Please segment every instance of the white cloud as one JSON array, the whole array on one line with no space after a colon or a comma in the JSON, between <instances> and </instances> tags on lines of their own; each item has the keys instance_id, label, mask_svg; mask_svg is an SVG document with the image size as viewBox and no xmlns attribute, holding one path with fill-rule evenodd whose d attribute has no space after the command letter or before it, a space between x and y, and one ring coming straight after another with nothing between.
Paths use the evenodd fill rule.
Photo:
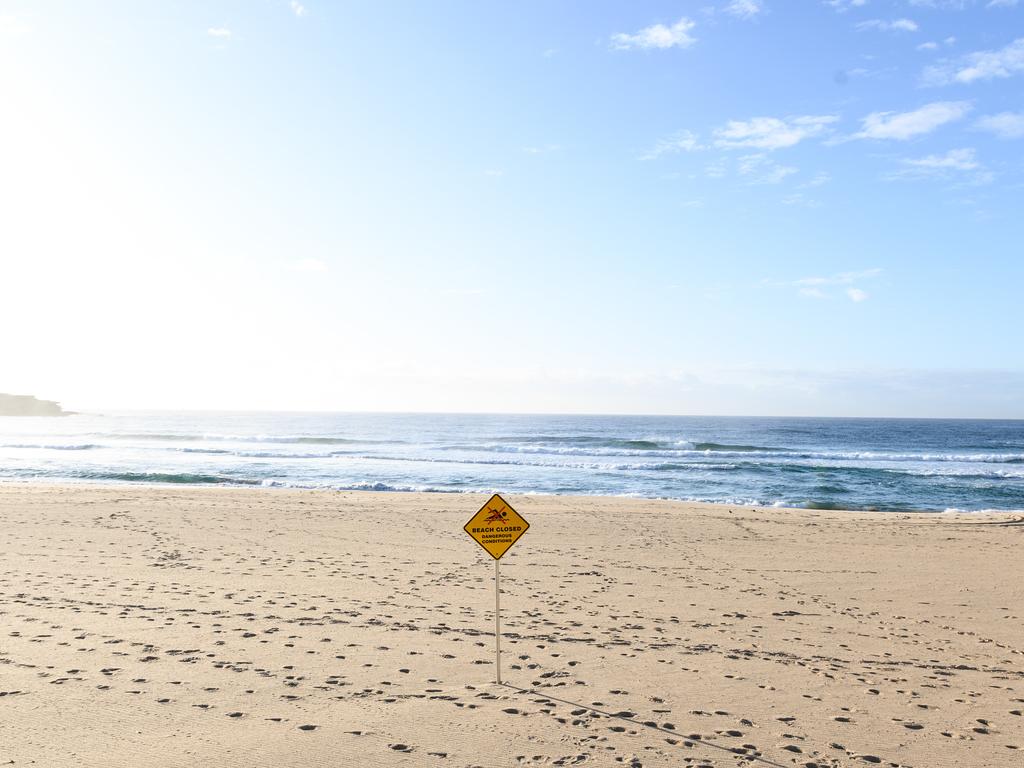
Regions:
<instances>
[{"instance_id":1,"label":"white cloud","mask_svg":"<svg viewBox=\"0 0 1024 768\"><path fill-rule=\"evenodd\" d=\"M290 7L293 13L298 17L302 17L307 15L308 11L302 3L297 0L290 0Z\"/></svg>"},{"instance_id":2,"label":"white cloud","mask_svg":"<svg viewBox=\"0 0 1024 768\"><path fill-rule=\"evenodd\" d=\"M612 47L619 50L642 49L667 49L675 47L685 48L697 41L689 32L696 26L695 22L685 17L681 17L678 21L671 25L657 24L644 28L634 34L619 33L611 36L611 43Z\"/></svg>"},{"instance_id":3,"label":"white cloud","mask_svg":"<svg viewBox=\"0 0 1024 768\"><path fill-rule=\"evenodd\" d=\"M548 145L536 146L532 146L524 147L523 150L526 154L537 155L542 154L546 154L559 151L561 147L555 144L546 144Z\"/></svg>"},{"instance_id":4,"label":"white cloud","mask_svg":"<svg viewBox=\"0 0 1024 768\"><path fill-rule=\"evenodd\" d=\"M703 149L696 134L688 130L681 130L670 136L659 140L652 149L641 156L641 160L652 160L666 154L675 154L681 152L690 152Z\"/></svg>"},{"instance_id":5,"label":"white cloud","mask_svg":"<svg viewBox=\"0 0 1024 768\"><path fill-rule=\"evenodd\" d=\"M898 31L913 32L919 29L917 23L910 19L902 18L889 21L878 19L869 20L858 23L855 27L859 30L877 29L883 31Z\"/></svg>"},{"instance_id":6,"label":"white cloud","mask_svg":"<svg viewBox=\"0 0 1024 768\"><path fill-rule=\"evenodd\" d=\"M926 50L930 51L937 50L940 46L939 42L930 41L929 42L923 43L917 46L917 50ZM942 40L942 44L948 47L953 45L957 42L957 38L953 36L948 36Z\"/></svg>"},{"instance_id":7,"label":"white cloud","mask_svg":"<svg viewBox=\"0 0 1024 768\"><path fill-rule=\"evenodd\" d=\"M1024 138L1024 113L1003 112L1001 113L982 117L974 124L976 128L990 132L1003 139Z\"/></svg>"},{"instance_id":8,"label":"white cloud","mask_svg":"<svg viewBox=\"0 0 1024 768\"><path fill-rule=\"evenodd\" d=\"M862 7L867 4L867 0L823 0L824 4L832 8L838 13L844 13L851 8Z\"/></svg>"},{"instance_id":9,"label":"white cloud","mask_svg":"<svg viewBox=\"0 0 1024 768\"><path fill-rule=\"evenodd\" d=\"M722 160L718 160L705 167L705 175L709 178L717 179L725 177L727 174L726 163Z\"/></svg>"},{"instance_id":10,"label":"white cloud","mask_svg":"<svg viewBox=\"0 0 1024 768\"><path fill-rule=\"evenodd\" d=\"M924 83L931 85L943 85L953 83L967 84L980 80L988 80L998 78L1007 78L1024 71L1024 37L1017 39L1000 49L972 52L952 62L947 62L927 68L923 75Z\"/></svg>"},{"instance_id":11,"label":"white cloud","mask_svg":"<svg viewBox=\"0 0 1024 768\"><path fill-rule=\"evenodd\" d=\"M764 154L754 154L739 158L737 168L739 174L748 178L748 183L753 185L772 184L780 183L789 176L798 172L798 168L781 165L770 159Z\"/></svg>"},{"instance_id":12,"label":"white cloud","mask_svg":"<svg viewBox=\"0 0 1024 768\"><path fill-rule=\"evenodd\" d=\"M819 172L808 181L801 185L803 188L811 188L821 186L827 183L831 180L830 174L826 172Z\"/></svg>"},{"instance_id":13,"label":"white cloud","mask_svg":"<svg viewBox=\"0 0 1024 768\"><path fill-rule=\"evenodd\" d=\"M971 109L971 102L960 101L956 102L934 102L912 111L900 113L892 112L880 112L872 113L862 119L862 129L852 138L869 139L884 139L905 140L928 133L947 123L963 118Z\"/></svg>"},{"instance_id":14,"label":"white cloud","mask_svg":"<svg viewBox=\"0 0 1024 768\"><path fill-rule=\"evenodd\" d=\"M207 35L209 36L219 38L229 38L233 35L231 29L220 27L215 28L207 28Z\"/></svg>"},{"instance_id":15,"label":"white cloud","mask_svg":"<svg viewBox=\"0 0 1024 768\"><path fill-rule=\"evenodd\" d=\"M755 18L763 9L761 0L732 0L724 9L726 13L745 20L749 20Z\"/></svg>"},{"instance_id":16,"label":"white cloud","mask_svg":"<svg viewBox=\"0 0 1024 768\"><path fill-rule=\"evenodd\" d=\"M995 7L1014 7L1018 4L1018 0L990 0L986 7L992 8Z\"/></svg>"},{"instance_id":17,"label":"white cloud","mask_svg":"<svg viewBox=\"0 0 1024 768\"><path fill-rule=\"evenodd\" d=\"M781 199L782 204L793 207L816 208L822 207L819 201L809 197L800 191L786 196ZM810 290L817 290L815 289L807 289Z\"/></svg>"},{"instance_id":18,"label":"white cloud","mask_svg":"<svg viewBox=\"0 0 1024 768\"><path fill-rule=\"evenodd\" d=\"M715 130L715 146L722 148L754 148L772 150L793 146L803 140L823 133L830 125L838 120L837 116L823 115L821 116L801 116L783 119L768 117L756 117L746 121L730 121L722 128Z\"/></svg>"},{"instance_id":19,"label":"white cloud","mask_svg":"<svg viewBox=\"0 0 1024 768\"><path fill-rule=\"evenodd\" d=\"M931 155L916 159L905 159L901 161L910 167L931 170L944 170L948 169L966 171L979 169L980 165L975 158L975 150L971 148L952 149L943 155Z\"/></svg>"},{"instance_id":20,"label":"white cloud","mask_svg":"<svg viewBox=\"0 0 1024 768\"><path fill-rule=\"evenodd\" d=\"M852 283L879 276L883 272L879 267L866 270L841 272L828 276L815 276L802 278L783 284L793 285L798 287L819 286L848 285Z\"/></svg>"},{"instance_id":21,"label":"white cloud","mask_svg":"<svg viewBox=\"0 0 1024 768\"><path fill-rule=\"evenodd\" d=\"M995 175L986 169L976 158L974 148L961 148L948 151L944 154L938 155L934 154L919 158L905 158L900 160L902 167L886 176L889 181L910 180L947 180L979 186L991 183Z\"/></svg>"},{"instance_id":22,"label":"white cloud","mask_svg":"<svg viewBox=\"0 0 1024 768\"><path fill-rule=\"evenodd\" d=\"M767 284L776 286L796 288L798 293L803 296L819 299L831 298L835 295L829 289L840 288L845 295L855 302L861 302L868 298L868 293L856 285L875 278L882 274L882 269L878 268L864 270L843 272L825 276L811 276L789 281L766 280Z\"/></svg>"}]
</instances>

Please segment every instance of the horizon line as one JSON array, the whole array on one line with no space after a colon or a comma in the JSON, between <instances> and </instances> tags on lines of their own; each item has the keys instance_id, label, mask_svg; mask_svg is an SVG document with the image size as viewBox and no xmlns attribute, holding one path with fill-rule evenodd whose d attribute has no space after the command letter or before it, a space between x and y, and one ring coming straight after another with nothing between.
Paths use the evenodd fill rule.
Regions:
<instances>
[{"instance_id":1,"label":"horizon line","mask_svg":"<svg viewBox=\"0 0 1024 768\"><path fill-rule=\"evenodd\" d=\"M347 410L315 409L203 408L142 407L124 408L90 408L67 412L66 416L83 415L103 416L102 411L129 413L219 413L252 414L367 415L394 416L506 416L543 417L663 418L775 419L895 420L916 421L1024 421L1024 416L877 416L764 414L641 413L528 411L456 411L434 410Z\"/></svg>"}]
</instances>

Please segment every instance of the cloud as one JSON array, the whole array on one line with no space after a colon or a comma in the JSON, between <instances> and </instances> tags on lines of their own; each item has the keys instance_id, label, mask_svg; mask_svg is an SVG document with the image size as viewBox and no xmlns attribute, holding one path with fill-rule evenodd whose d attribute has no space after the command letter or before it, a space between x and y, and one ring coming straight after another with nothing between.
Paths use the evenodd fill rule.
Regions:
<instances>
[{"instance_id":1,"label":"cloud","mask_svg":"<svg viewBox=\"0 0 1024 768\"><path fill-rule=\"evenodd\" d=\"M493 412L511 408L556 413L669 413L739 415L755 412L767 416L951 417L1024 418L1024 369L902 369L829 365L827 359L819 369L769 368L751 364L729 368L700 365L692 369L660 363L655 368L633 367L627 372L606 367L596 369L581 367L550 368L498 365L470 371L406 366L399 371L356 371L372 399L356 394L354 405L366 410L399 410L410 407L409 392L421 393L426 399L415 400L417 410ZM340 401L327 398L312 403L327 411ZM323 386L335 394L338 385L328 379Z\"/></svg>"},{"instance_id":2,"label":"cloud","mask_svg":"<svg viewBox=\"0 0 1024 768\"><path fill-rule=\"evenodd\" d=\"M1005 112L997 114L981 117L973 126L979 129L993 133L1002 139L1024 138L1024 113Z\"/></svg>"},{"instance_id":3,"label":"cloud","mask_svg":"<svg viewBox=\"0 0 1024 768\"><path fill-rule=\"evenodd\" d=\"M817 208L821 207L820 201L811 198L801 192L797 192L786 196L781 199L782 204L788 206L810 208Z\"/></svg>"},{"instance_id":4,"label":"cloud","mask_svg":"<svg viewBox=\"0 0 1024 768\"><path fill-rule=\"evenodd\" d=\"M890 139L903 141L930 132L947 123L963 118L971 109L971 102L963 101L955 102L934 102L912 111L900 113L892 112L874 112L862 119L862 130L851 137L861 139Z\"/></svg>"},{"instance_id":5,"label":"cloud","mask_svg":"<svg viewBox=\"0 0 1024 768\"><path fill-rule=\"evenodd\" d=\"M964 10L970 5L974 4L978 0L909 0L909 5L917 7L922 7L935 9Z\"/></svg>"},{"instance_id":6,"label":"cloud","mask_svg":"<svg viewBox=\"0 0 1024 768\"><path fill-rule=\"evenodd\" d=\"M826 276L811 276L789 281L764 281L770 285L795 288L800 295L811 298L820 299L832 298L834 294L829 291L830 288L842 288L842 293L855 302L862 302L868 298L868 293L855 284L876 278L882 274L882 268L873 268L865 270L842 272Z\"/></svg>"},{"instance_id":7,"label":"cloud","mask_svg":"<svg viewBox=\"0 0 1024 768\"><path fill-rule=\"evenodd\" d=\"M949 169L965 171L978 169L980 165L975 158L975 150L971 148L951 149L944 155L931 155L916 159L902 159L903 164L916 168L942 170Z\"/></svg>"},{"instance_id":8,"label":"cloud","mask_svg":"<svg viewBox=\"0 0 1024 768\"><path fill-rule=\"evenodd\" d=\"M919 29L917 23L910 19L902 18L889 21L885 20L875 19L864 21L857 24L856 28L861 31L871 29L877 29L881 31L896 31L913 32Z\"/></svg>"},{"instance_id":9,"label":"cloud","mask_svg":"<svg viewBox=\"0 0 1024 768\"><path fill-rule=\"evenodd\" d=\"M727 174L727 170L725 161L720 159L709 164L705 169L705 175L709 178L717 179L725 177Z\"/></svg>"},{"instance_id":10,"label":"cloud","mask_svg":"<svg viewBox=\"0 0 1024 768\"><path fill-rule=\"evenodd\" d=\"M732 0L724 9L725 12L738 18L746 20L750 20L756 17L763 9L761 0Z\"/></svg>"},{"instance_id":11,"label":"cloud","mask_svg":"<svg viewBox=\"0 0 1024 768\"><path fill-rule=\"evenodd\" d=\"M916 46L916 49L920 51L933 51L939 49L940 45L937 41L929 41ZM942 44L946 46L951 46L955 44L957 40L955 36L948 36L942 40Z\"/></svg>"},{"instance_id":12,"label":"cloud","mask_svg":"<svg viewBox=\"0 0 1024 768\"><path fill-rule=\"evenodd\" d=\"M541 146L528 146L523 148L523 151L527 154L534 155L545 154L559 151L561 147L555 144L549 144Z\"/></svg>"},{"instance_id":13,"label":"cloud","mask_svg":"<svg viewBox=\"0 0 1024 768\"><path fill-rule=\"evenodd\" d=\"M674 154L682 152L690 152L703 149L699 142L696 134L688 130L681 130L668 137L659 140L652 149L640 156L640 160L652 160L666 154Z\"/></svg>"},{"instance_id":14,"label":"cloud","mask_svg":"<svg viewBox=\"0 0 1024 768\"><path fill-rule=\"evenodd\" d=\"M988 2L986 7L990 8L997 7L1014 7L1018 4L1018 0L991 0Z\"/></svg>"},{"instance_id":15,"label":"cloud","mask_svg":"<svg viewBox=\"0 0 1024 768\"><path fill-rule=\"evenodd\" d=\"M307 15L308 11L302 3L297 0L290 0L290 7L295 16L300 17Z\"/></svg>"},{"instance_id":16,"label":"cloud","mask_svg":"<svg viewBox=\"0 0 1024 768\"><path fill-rule=\"evenodd\" d=\"M836 116L822 115L820 116L801 116L783 119L768 117L756 117L746 121L730 121L722 128L715 130L715 146L722 148L752 148L772 150L793 146L803 140L823 133L830 125L838 120Z\"/></svg>"},{"instance_id":17,"label":"cloud","mask_svg":"<svg viewBox=\"0 0 1024 768\"><path fill-rule=\"evenodd\" d=\"M227 28L220 27L214 28L212 27L207 29L206 35L217 38L230 38L232 35L232 31Z\"/></svg>"},{"instance_id":18,"label":"cloud","mask_svg":"<svg viewBox=\"0 0 1024 768\"><path fill-rule=\"evenodd\" d=\"M834 9L838 13L844 13L851 8L858 7L862 7L867 4L867 0L823 0L823 4Z\"/></svg>"},{"instance_id":19,"label":"cloud","mask_svg":"<svg viewBox=\"0 0 1024 768\"><path fill-rule=\"evenodd\" d=\"M937 179L942 180L951 179L976 185L983 185L991 182L994 176L977 160L974 148L951 149L944 154L935 154L917 158L905 158L900 160L902 167L885 177L889 180L916 180Z\"/></svg>"},{"instance_id":20,"label":"cloud","mask_svg":"<svg viewBox=\"0 0 1024 768\"><path fill-rule=\"evenodd\" d=\"M926 68L923 75L923 82L928 85L944 85L954 83L968 84L980 80L987 80L999 78L1007 78L1024 71L1024 36L999 49L972 52L952 62L947 62Z\"/></svg>"},{"instance_id":21,"label":"cloud","mask_svg":"<svg viewBox=\"0 0 1024 768\"><path fill-rule=\"evenodd\" d=\"M798 168L781 165L770 159L764 154L755 154L739 157L737 169L740 175L748 178L748 183L752 185L773 184L781 183L787 177L798 172Z\"/></svg>"},{"instance_id":22,"label":"cloud","mask_svg":"<svg viewBox=\"0 0 1024 768\"><path fill-rule=\"evenodd\" d=\"M695 43L696 39L690 33L697 23L682 16L678 21L671 25L657 24L644 28L634 34L619 33L611 36L611 44L616 50L685 48Z\"/></svg>"},{"instance_id":23,"label":"cloud","mask_svg":"<svg viewBox=\"0 0 1024 768\"><path fill-rule=\"evenodd\" d=\"M804 188L811 188L821 186L827 183L831 180L831 175L826 172L820 172L800 186Z\"/></svg>"},{"instance_id":24,"label":"cloud","mask_svg":"<svg viewBox=\"0 0 1024 768\"><path fill-rule=\"evenodd\" d=\"M801 278L782 285L793 285L798 287L847 285L856 282L877 277L883 272L881 268L872 268L867 270L842 272L827 276L816 276Z\"/></svg>"}]
</instances>

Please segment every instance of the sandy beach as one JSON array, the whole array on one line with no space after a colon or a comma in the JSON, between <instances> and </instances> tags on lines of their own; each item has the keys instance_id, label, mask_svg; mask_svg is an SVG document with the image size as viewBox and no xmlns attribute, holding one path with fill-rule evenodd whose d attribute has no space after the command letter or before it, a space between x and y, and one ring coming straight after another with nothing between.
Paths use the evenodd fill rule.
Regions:
<instances>
[{"instance_id":1,"label":"sandy beach","mask_svg":"<svg viewBox=\"0 0 1024 768\"><path fill-rule=\"evenodd\" d=\"M918 515L745 508L604 498L507 496L532 527L502 561L503 687L494 683L492 560L461 528L486 498L468 495L328 492L151 487L6 485L0 493L0 765L75 766L617 766L1019 766L1024 763L1024 520L1018 515Z\"/></svg>"}]
</instances>

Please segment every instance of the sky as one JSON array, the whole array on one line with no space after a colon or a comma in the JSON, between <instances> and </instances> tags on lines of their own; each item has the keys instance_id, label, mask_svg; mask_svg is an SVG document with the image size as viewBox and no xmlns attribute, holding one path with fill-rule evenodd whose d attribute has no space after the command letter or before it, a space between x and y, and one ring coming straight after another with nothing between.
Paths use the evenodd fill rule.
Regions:
<instances>
[{"instance_id":1,"label":"sky","mask_svg":"<svg viewBox=\"0 0 1024 768\"><path fill-rule=\"evenodd\" d=\"M179 2L0 0L0 390L56 399L73 408L140 408L900 416L1024 418L1024 3L1013 0L731 0L688 2L217 0Z\"/></svg>"}]
</instances>

